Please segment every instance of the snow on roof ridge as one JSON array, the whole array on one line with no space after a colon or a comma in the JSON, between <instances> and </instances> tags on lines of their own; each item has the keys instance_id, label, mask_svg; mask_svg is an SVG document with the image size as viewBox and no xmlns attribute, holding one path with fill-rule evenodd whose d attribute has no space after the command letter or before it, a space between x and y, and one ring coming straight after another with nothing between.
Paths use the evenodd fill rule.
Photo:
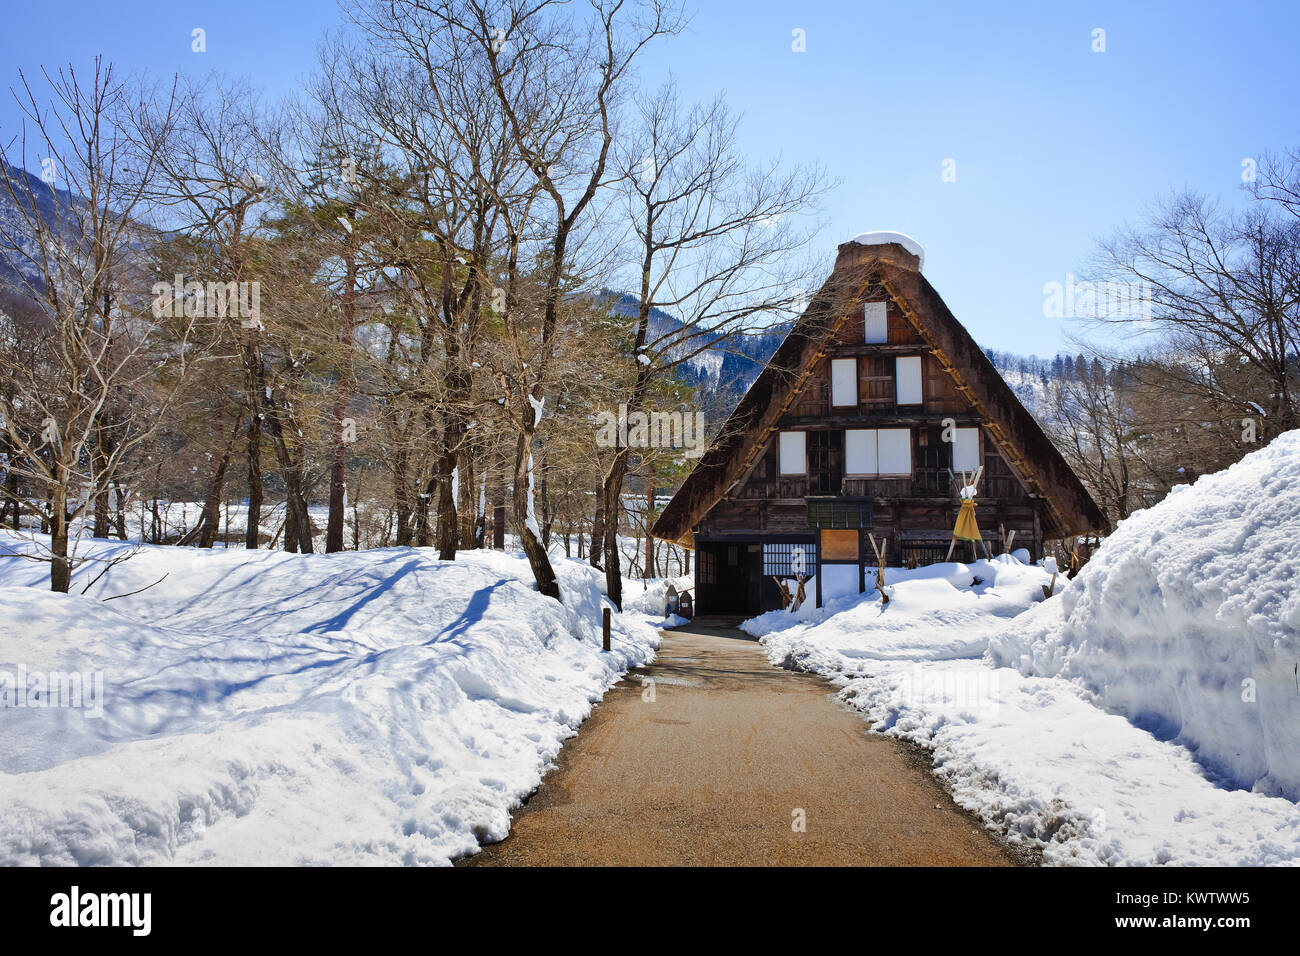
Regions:
<instances>
[{"instance_id":1,"label":"snow on roof ridge","mask_svg":"<svg viewBox=\"0 0 1300 956\"><path fill-rule=\"evenodd\" d=\"M923 270L924 262L924 250L917 240L906 234L894 231L868 231L860 234L848 241L863 245L878 245L890 243L897 243L919 259L918 268Z\"/></svg>"}]
</instances>

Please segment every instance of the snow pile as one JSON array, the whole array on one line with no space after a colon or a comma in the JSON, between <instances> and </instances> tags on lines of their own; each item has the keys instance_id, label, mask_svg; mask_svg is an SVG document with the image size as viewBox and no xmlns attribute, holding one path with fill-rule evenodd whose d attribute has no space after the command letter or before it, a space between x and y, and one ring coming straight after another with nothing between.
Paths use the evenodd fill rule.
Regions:
<instances>
[{"instance_id":1,"label":"snow pile","mask_svg":"<svg viewBox=\"0 0 1300 956\"><path fill-rule=\"evenodd\" d=\"M1009 668L992 668L977 659L919 663L883 662L872 676L846 682L839 696L874 719L873 729L930 749L938 777L950 788L956 802L1014 843L1041 853L1044 863L1054 865L1271 865L1300 863L1300 810L1288 800L1215 786L1186 748L1158 739L1119 716L1095 707L1085 690L1071 681L1023 676Z\"/></svg>"},{"instance_id":2,"label":"snow pile","mask_svg":"<svg viewBox=\"0 0 1300 956\"><path fill-rule=\"evenodd\" d=\"M990 663L1017 668L1022 674L1067 678L1091 693L1101 706L1193 751L1206 770L1229 785L1300 799L1300 685L1295 674L1300 655L1300 597L1294 584L1300 575L1300 431L1292 431L1224 471L1174 489L1163 502L1122 522L1060 598L1014 621L990 643Z\"/></svg>"},{"instance_id":3,"label":"snow pile","mask_svg":"<svg viewBox=\"0 0 1300 956\"><path fill-rule=\"evenodd\" d=\"M882 606L873 568L867 572L867 594L828 599L820 610L814 607L811 581L806 587L810 599L794 615L786 610L771 611L742 623L741 628L762 640L771 661L786 667L830 675L859 673L863 662L887 660L936 660L977 657L985 651L990 635L1004 622L1045 597L1041 587L1051 579L1042 569L1005 555L969 563L945 563L909 570L887 568L885 590L891 600Z\"/></svg>"},{"instance_id":4,"label":"snow pile","mask_svg":"<svg viewBox=\"0 0 1300 956\"><path fill-rule=\"evenodd\" d=\"M127 545L98 542L68 596L47 593L47 566L0 557L0 692L9 706L0 709L0 864L444 864L508 833L509 811L536 787L546 766L608 687L628 668L650 660L658 635L645 625L615 614L611 654L601 653L599 574L582 562L556 561L564 605L538 595L522 556L468 551L453 562L439 562L427 551L406 548L298 557L277 552L149 547L106 572L84 597L78 592ZM21 549L23 541L4 534L0 546ZM108 603L100 600L148 586L160 584Z\"/></svg>"}]
</instances>

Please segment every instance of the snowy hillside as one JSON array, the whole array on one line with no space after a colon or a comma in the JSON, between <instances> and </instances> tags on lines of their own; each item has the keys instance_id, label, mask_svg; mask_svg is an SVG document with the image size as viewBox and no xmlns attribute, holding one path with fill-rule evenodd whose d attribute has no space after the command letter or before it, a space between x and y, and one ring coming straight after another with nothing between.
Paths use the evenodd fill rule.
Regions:
<instances>
[{"instance_id":1,"label":"snowy hillside","mask_svg":"<svg viewBox=\"0 0 1300 956\"><path fill-rule=\"evenodd\" d=\"M601 580L585 563L557 560L565 605L539 596L521 556L491 552L463 553L456 562L437 562L427 550L401 549L297 557L273 551L211 551L150 547L107 572L83 597L81 588L128 545L97 542L70 595L49 594L45 566L14 557L0 558L0 688L8 697L0 732L0 864L443 864L507 833L510 809L537 786L544 768L606 690L627 668L650 660L658 639L655 630L635 615L615 615L612 653L600 651ZM30 546L14 535L3 536L8 549Z\"/></svg>"},{"instance_id":2,"label":"snowy hillside","mask_svg":"<svg viewBox=\"0 0 1300 956\"><path fill-rule=\"evenodd\" d=\"M1234 786L1300 799L1300 688L1295 675L1300 653L1300 600L1294 584L1300 573L1300 431L1291 431L1222 472L1174 489L1163 502L1122 522L1059 600L1019 619L992 640L990 660L1027 674L1070 679L1094 695L1102 706L1192 750L1209 771Z\"/></svg>"},{"instance_id":3,"label":"snowy hillside","mask_svg":"<svg viewBox=\"0 0 1300 956\"><path fill-rule=\"evenodd\" d=\"M11 178L17 193L17 202L6 188L0 187L0 235L23 251L21 256L12 253L0 256L0 288L10 284L18 288L24 288L29 284L38 290L41 285L40 273L32 265L32 258L39 260L39 252L36 242L28 233L25 225L26 217L33 214L61 229L68 229L72 226L71 207L71 194L65 189L52 187L31 172L5 162L0 174L0 181Z\"/></svg>"}]
</instances>

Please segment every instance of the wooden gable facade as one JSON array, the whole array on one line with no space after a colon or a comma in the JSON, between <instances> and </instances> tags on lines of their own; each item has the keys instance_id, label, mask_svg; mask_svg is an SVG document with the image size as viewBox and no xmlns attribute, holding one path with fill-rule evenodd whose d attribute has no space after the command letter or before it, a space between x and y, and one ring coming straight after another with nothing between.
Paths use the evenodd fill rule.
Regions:
<instances>
[{"instance_id":1,"label":"wooden gable facade","mask_svg":"<svg viewBox=\"0 0 1300 956\"><path fill-rule=\"evenodd\" d=\"M1038 425L921 274L919 258L898 242L864 244L842 244L834 271L655 524L653 534L695 548L696 604L699 613L755 613L780 607L779 578L792 578L802 566L820 604L824 594L863 590L866 566L875 563L866 535L887 541L889 565L922 565L945 559L959 507L954 473L982 466L977 517L990 551L997 554L999 531L1015 532L1014 545L1041 557L1044 540L1105 529L1103 514Z\"/></svg>"}]
</instances>

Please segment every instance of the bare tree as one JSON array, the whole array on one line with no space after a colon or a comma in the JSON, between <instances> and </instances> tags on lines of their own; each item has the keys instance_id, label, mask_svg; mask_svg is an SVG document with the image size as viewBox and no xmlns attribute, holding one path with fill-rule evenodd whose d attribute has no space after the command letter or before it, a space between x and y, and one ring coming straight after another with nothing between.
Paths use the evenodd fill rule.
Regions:
<instances>
[{"instance_id":1,"label":"bare tree","mask_svg":"<svg viewBox=\"0 0 1300 956\"><path fill-rule=\"evenodd\" d=\"M828 184L818 168L783 169L775 161L755 168L746 163L736 137L738 121L720 100L684 109L672 84L636 103L634 127L622 140L617 159L624 202L623 221L631 235L627 244L628 272L637 289L636 313L629 320L630 387L621 398L629 416L645 408L652 384L708 351L723 352L734 337L786 318L798 306L813 275L800 255L816 231L806 224ZM601 485L604 515L617 515L631 450L618 447ZM621 576L617 521L606 519L603 528L604 568L610 599L621 607ZM672 318L652 321L657 312Z\"/></svg>"},{"instance_id":2,"label":"bare tree","mask_svg":"<svg viewBox=\"0 0 1300 956\"><path fill-rule=\"evenodd\" d=\"M515 348L516 367L502 377L518 428L514 471L513 512L516 528L541 593L561 597L533 512L533 450L556 346L562 297L572 289L570 260L582 221L606 179L613 152L616 112L634 61L651 41L679 30L683 22L680 12L659 0L631 6L619 0L592 0L590 17L580 20L557 15L560 4L520 2L483 3L473 0L456 6L461 28L487 54L496 94L515 144L532 174L548 209L544 217L551 237L539 252L542 306L531 363L524 361L522 348ZM520 220L511 228L510 278L516 277L518 252L525 237ZM521 324L511 321L518 302L513 280L507 290L508 326L516 343L521 343ZM606 528L617 525L606 506Z\"/></svg>"},{"instance_id":3,"label":"bare tree","mask_svg":"<svg viewBox=\"0 0 1300 956\"><path fill-rule=\"evenodd\" d=\"M1102 245L1098 261L1100 275L1105 281L1136 284L1149 299L1149 314L1098 314L1095 321L1134 332L1142 342L1154 339L1185 358L1166 367L1168 387L1228 408L1238 418L1263 414L1265 437L1293 428L1298 424L1295 384L1297 348L1300 344L1300 222L1282 220L1271 202L1262 201L1241 213L1227 214L1217 204L1187 193L1157 204L1144 227L1124 231ZM1217 374L1237 363L1254 370L1254 377ZM1234 391L1234 386L1250 382L1254 387L1245 392Z\"/></svg>"},{"instance_id":4,"label":"bare tree","mask_svg":"<svg viewBox=\"0 0 1300 956\"><path fill-rule=\"evenodd\" d=\"M169 412L193 352L194 320L157 307L144 257L155 236L142 222L148 211L148 182L156 174L163 141L172 128L174 100L169 93L158 99L156 136L145 141L127 135L129 119L147 93L117 80L111 66L97 59L90 75L83 78L71 67L43 75L45 95L38 94L25 75L15 96L25 122L16 141L6 145L0 185L17 211L16 222L0 223L0 254L18 276L16 292L29 305L27 331L36 338L33 349L15 359L8 353L0 369L7 386L0 390L0 410L12 457L10 467L39 489L49 545L37 542L39 555L51 564L51 589L66 593L77 562L73 524L110 485L124 482L122 466ZM67 185L59 190L40 183L27 171L29 134L48 180Z\"/></svg>"}]
</instances>

